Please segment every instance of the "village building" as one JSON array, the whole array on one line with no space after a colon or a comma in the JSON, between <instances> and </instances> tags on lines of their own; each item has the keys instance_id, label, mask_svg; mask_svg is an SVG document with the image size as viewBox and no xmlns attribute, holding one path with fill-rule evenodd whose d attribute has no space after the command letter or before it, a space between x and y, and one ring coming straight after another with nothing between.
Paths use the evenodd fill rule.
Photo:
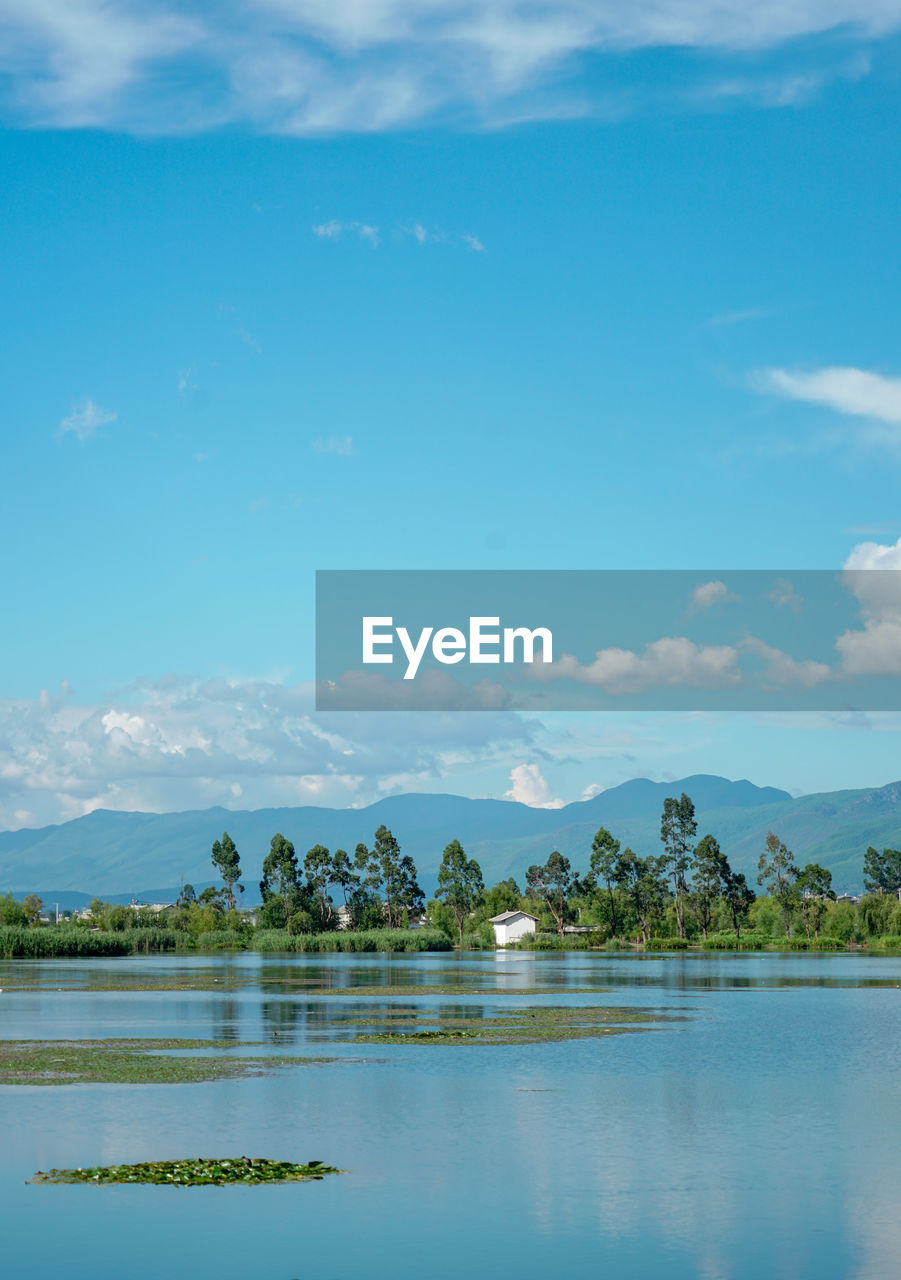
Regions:
<instances>
[{"instance_id":1,"label":"village building","mask_svg":"<svg viewBox=\"0 0 901 1280\"><path fill-rule=\"evenodd\" d=\"M489 921L494 929L496 945L503 946L516 941L524 936L535 934L537 925L537 917L521 910L505 911L498 916L492 917Z\"/></svg>"}]
</instances>

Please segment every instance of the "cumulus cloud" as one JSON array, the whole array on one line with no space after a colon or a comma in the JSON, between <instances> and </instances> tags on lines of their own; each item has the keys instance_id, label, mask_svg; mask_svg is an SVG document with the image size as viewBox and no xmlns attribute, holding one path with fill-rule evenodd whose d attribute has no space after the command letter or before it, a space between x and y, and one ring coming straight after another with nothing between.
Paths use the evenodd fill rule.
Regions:
<instances>
[{"instance_id":1,"label":"cumulus cloud","mask_svg":"<svg viewBox=\"0 0 901 1280\"><path fill-rule=\"evenodd\" d=\"M754 654L765 663L764 681L781 685L800 685L810 688L832 678L834 674L832 668L827 664L811 659L796 659L777 648L751 636L743 642L743 647Z\"/></svg>"},{"instance_id":2,"label":"cumulus cloud","mask_svg":"<svg viewBox=\"0 0 901 1280\"><path fill-rule=\"evenodd\" d=\"M511 787L504 795L504 799L514 801L538 808L555 809L563 807L564 802L552 795L549 785L541 773L537 764L524 764L513 767L510 774Z\"/></svg>"},{"instance_id":3,"label":"cumulus cloud","mask_svg":"<svg viewBox=\"0 0 901 1280\"><path fill-rule=\"evenodd\" d=\"M729 591L725 584L720 579L699 584L694 590L691 599L692 606L697 609L707 609L717 603L736 601L738 597Z\"/></svg>"},{"instance_id":4,"label":"cumulus cloud","mask_svg":"<svg viewBox=\"0 0 901 1280\"><path fill-rule=\"evenodd\" d=\"M30 125L97 126L166 132L213 128L234 120L274 132L310 135L347 130L374 132L446 117L491 123L516 119L547 119L592 112L591 87L582 73L586 55L617 57L634 50L667 48L745 57L800 38L838 32L841 48L854 48L901 28L901 12L888 0L765 0L746 6L711 0L507 0L237 0L226 6L193 0L0 0L0 70L6 74L6 111ZM823 79L823 70L802 65L754 80L743 74L721 77L707 93L772 106L801 102Z\"/></svg>"},{"instance_id":5,"label":"cumulus cloud","mask_svg":"<svg viewBox=\"0 0 901 1280\"><path fill-rule=\"evenodd\" d=\"M287 686L265 681L190 681L176 678L141 684L104 703L78 704L68 687L32 700L0 700L0 827L36 824L64 821L98 809L165 811L220 805L245 808L314 803L341 806L369 802L396 790L432 789L449 771L494 758L497 753L527 750L542 726L513 714L489 712L476 716L466 713L314 714L310 686Z\"/></svg>"},{"instance_id":6,"label":"cumulus cloud","mask_svg":"<svg viewBox=\"0 0 901 1280\"><path fill-rule=\"evenodd\" d=\"M901 537L894 544L862 543L853 549L844 566L844 581L860 602L864 628L844 632L836 641L844 672L853 676L901 676L901 554Z\"/></svg>"},{"instance_id":7,"label":"cumulus cloud","mask_svg":"<svg viewBox=\"0 0 901 1280\"><path fill-rule=\"evenodd\" d=\"M581 665L576 658L564 654L560 660L544 669L545 674L599 687L612 694L634 694L656 687L720 688L739 683L741 678L738 666L738 650L735 646L698 644L685 637L667 637L649 643L641 653L617 647L598 650L592 663Z\"/></svg>"},{"instance_id":8,"label":"cumulus cloud","mask_svg":"<svg viewBox=\"0 0 901 1280\"><path fill-rule=\"evenodd\" d=\"M104 409L88 397L82 404L73 408L69 415L60 420L58 431L59 437L72 432L82 445L94 435L101 426L116 421L118 416L116 412Z\"/></svg>"},{"instance_id":9,"label":"cumulus cloud","mask_svg":"<svg viewBox=\"0 0 901 1280\"><path fill-rule=\"evenodd\" d=\"M901 425L901 378L891 377L854 367L832 366L805 372L774 368L761 372L754 377L757 388L794 400L823 406L842 414L867 418L894 426Z\"/></svg>"}]
</instances>

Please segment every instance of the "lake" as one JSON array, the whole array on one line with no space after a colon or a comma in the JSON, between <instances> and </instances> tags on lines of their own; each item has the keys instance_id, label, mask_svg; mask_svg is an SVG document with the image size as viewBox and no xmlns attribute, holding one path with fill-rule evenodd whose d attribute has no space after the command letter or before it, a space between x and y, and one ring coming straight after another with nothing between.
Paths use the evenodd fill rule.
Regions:
<instances>
[{"instance_id":1,"label":"lake","mask_svg":"<svg viewBox=\"0 0 901 1280\"><path fill-rule=\"evenodd\" d=\"M263 1043L215 1052L335 1058L245 1078L191 1084L2 1086L0 1156L3 1271L11 1277L247 1278L255 1280L492 1276L502 1271L523 1280L568 1272L614 1277L719 1280L895 1280L901 1265L901 1071L901 957L830 954L600 953L237 955L0 963L0 1039L182 1037ZM209 1155L245 1155L336 1164L347 1174L308 1184L214 1188L39 1186L24 1183L38 1169ZM653 1020L608 1036L532 1043L362 1043L360 1037L386 1026L410 1029L528 1009L599 1006L645 1010Z\"/></svg>"}]
</instances>

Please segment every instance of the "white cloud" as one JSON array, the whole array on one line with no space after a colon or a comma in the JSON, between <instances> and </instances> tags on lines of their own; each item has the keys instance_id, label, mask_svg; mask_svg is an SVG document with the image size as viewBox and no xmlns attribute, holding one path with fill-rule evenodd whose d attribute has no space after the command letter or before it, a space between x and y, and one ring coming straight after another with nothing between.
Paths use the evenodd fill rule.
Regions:
<instances>
[{"instance_id":1,"label":"white cloud","mask_svg":"<svg viewBox=\"0 0 901 1280\"><path fill-rule=\"evenodd\" d=\"M758 389L774 393L789 399L823 406L842 414L863 417L893 426L901 425L901 378L891 377L852 367L834 366L805 372L782 369L769 369L755 375L754 382Z\"/></svg>"},{"instance_id":2,"label":"white cloud","mask_svg":"<svg viewBox=\"0 0 901 1280\"><path fill-rule=\"evenodd\" d=\"M873 542L864 542L853 548L846 561L844 568L847 573L862 572L874 570L901 570L901 537L894 544L886 545Z\"/></svg>"},{"instance_id":3,"label":"white cloud","mask_svg":"<svg viewBox=\"0 0 901 1280\"><path fill-rule=\"evenodd\" d=\"M788 608L797 616L799 615L803 604L803 598L789 580L780 577L766 597L779 608Z\"/></svg>"},{"instance_id":4,"label":"white cloud","mask_svg":"<svg viewBox=\"0 0 901 1280\"><path fill-rule=\"evenodd\" d=\"M692 594L691 601L692 606L698 609L707 609L717 603L732 602L738 599L736 595L730 592L724 583L718 579L697 585Z\"/></svg>"},{"instance_id":5,"label":"white cloud","mask_svg":"<svg viewBox=\"0 0 901 1280\"><path fill-rule=\"evenodd\" d=\"M467 247L474 252L481 253L486 252L486 247L479 237L469 234L464 234L462 238Z\"/></svg>"},{"instance_id":6,"label":"white cloud","mask_svg":"<svg viewBox=\"0 0 901 1280\"><path fill-rule=\"evenodd\" d=\"M582 73L586 54L617 56L639 49L668 48L723 55L757 53L799 38L838 32L843 49L882 37L901 27L901 13L893 0L762 0L749 6L714 0L505 0L245 0L215 7L206 0L0 0L0 72L6 75L8 108L27 125L97 126L159 132L205 129L236 121L274 132L311 135L347 130L369 132L404 127L443 116L480 123L589 114L603 102L604 85L593 102ZM776 106L798 102L817 87L825 73L806 64L774 74L722 76L706 95Z\"/></svg>"},{"instance_id":7,"label":"white cloud","mask_svg":"<svg viewBox=\"0 0 901 1280\"><path fill-rule=\"evenodd\" d=\"M312 228L312 232L318 239L337 240L346 232L352 233L367 242L374 248L378 246L379 240L379 227L358 221L343 222L339 220L333 219L325 223L315 224Z\"/></svg>"},{"instance_id":8,"label":"white cloud","mask_svg":"<svg viewBox=\"0 0 901 1280\"><path fill-rule=\"evenodd\" d=\"M543 669L543 674L552 678L569 678L588 685L597 686L612 694L634 694L651 688L681 686L699 688L716 688L738 683L741 677L738 668L738 649L729 645L702 645L684 637L668 637L649 643L642 653L615 647L599 650L590 664L582 665L571 655L563 655L561 659Z\"/></svg>"},{"instance_id":9,"label":"white cloud","mask_svg":"<svg viewBox=\"0 0 901 1280\"><path fill-rule=\"evenodd\" d=\"M832 678L834 673L828 665L812 659L796 659L759 639L751 637L743 641L743 647L753 653L765 662L766 666L764 680L781 685L798 684L808 687L812 687Z\"/></svg>"},{"instance_id":10,"label":"white cloud","mask_svg":"<svg viewBox=\"0 0 901 1280\"><path fill-rule=\"evenodd\" d=\"M69 415L60 421L57 434L61 436L72 432L82 445L95 434L99 427L117 420L117 412L105 410L88 398L80 406L74 407Z\"/></svg>"},{"instance_id":11,"label":"white cloud","mask_svg":"<svg viewBox=\"0 0 901 1280\"><path fill-rule=\"evenodd\" d=\"M602 784L596 783L592 783L584 788L579 799L583 801L587 801L607 790Z\"/></svg>"},{"instance_id":12,"label":"white cloud","mask_svg":"<svg viewBox=\"0 0 901 1280\"><path fill-rule=\"evenodd\" d=\"M859 601L863 620L863 629L845 631L836 641L844 673L853 676L901 676L901 554L901 537L896 543L887 545L870 542L861 543L852 550L844 567L844 580Z\"/></svg>"},{"instance_id":13,"label":"white cloud","mask_svg":"<svg viewBox=\"0 0 901 1280\"><path fill-rule=\"evenodd\" d=\"M340 437L318 438L312 442L312 449L319 454L333 454L341 456L353 456L357 453L351 436Z\"/></svg>"},{"instance_id":14,"label":"white cloud","mask_svg":"<svg viewBox=\"0 0 901 1280\"><path fill-rule=\"evenodd\" d=\"M542 726L515 715L495 712L422 715L414 712L314 714L310 686L290 687L267 681L193 681L174 678L139 684L107 702L91 705L77 704L68 688L33 700L0 700L0 828L22 825L24 812L35 825L63 821L102 807L120 810L168 811L217 805L248 808L309 803L344 806L352 802L367 803L398 790L429 790L450 772L526 750Z\"/></svg>"},{"instance_id":15,"label":"white cloud","mask_svg":"<svg viewBox=\"0 0 901 1280\"><path fill-rule=\"evenodd\" d=\"M513 767L510 774L511 787L504 795L504 799L514 801L538 808L555 809L563 807L564 802L558 798L553 797L549 786L536 764L524 764Z\"/></svg>"}]
</instances>

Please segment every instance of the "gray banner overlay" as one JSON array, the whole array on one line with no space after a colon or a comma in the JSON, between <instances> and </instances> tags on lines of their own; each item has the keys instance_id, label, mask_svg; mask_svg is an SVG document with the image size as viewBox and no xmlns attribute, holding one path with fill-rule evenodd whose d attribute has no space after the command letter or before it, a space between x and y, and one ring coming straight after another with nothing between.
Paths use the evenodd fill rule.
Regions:
<instances>
[{"instance_id":1,"label":"gray banner overlay","mask_svg":"<svg viewBox=\"0 0 901 1280\"><path fill-rule=\"evenodd\" d=\"M901 710L901 570L477 571L320 571L317 575L316 705L318 710Z\"/></svg>"}]
</instances>

